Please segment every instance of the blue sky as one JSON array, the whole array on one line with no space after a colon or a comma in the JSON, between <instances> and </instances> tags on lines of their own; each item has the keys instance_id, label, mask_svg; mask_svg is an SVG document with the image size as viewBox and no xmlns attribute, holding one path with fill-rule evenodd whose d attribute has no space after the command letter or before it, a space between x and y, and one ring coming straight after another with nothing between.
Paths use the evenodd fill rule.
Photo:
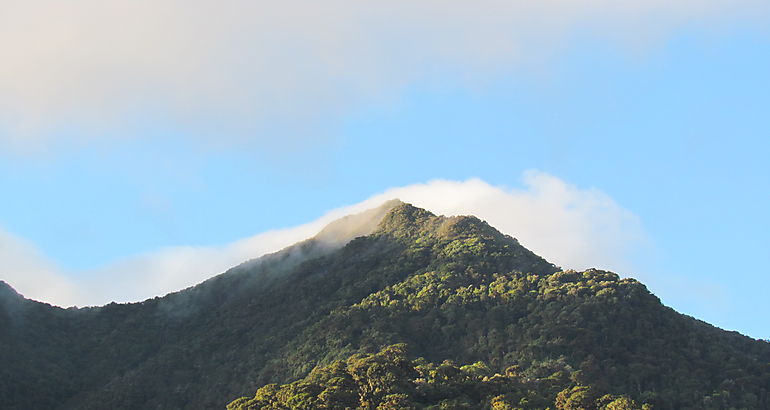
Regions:
<instances>
[{"instance_id":1,"label":"blue sky","mask_svg":"<svg viewBox=\"0 0 770 410\"><path fill-rule=\"evenodd\" d=\"M46 71L25 77L21 71L0 70L0 90L11 90L0 99L0 181L0 233L8 250L20 246L40 263L26 265L0 251L0 278L14 284L21 272L33 278L38 269L78 284L108 270L118 262L180 246L203 253L263 232L298 226L391 189L440 180L461 181L476 178L495 189L530 195L526 174L531 169L556 180L580 198L608 198L612 209L632 215L633 223L597 220L634 231L638 241L596 229L600 244L623 255L587 253L580 262L595 254L595 266L612 268L643 281L666 304L708 322L758 338L770 338L770 323L763 313L770 311L769 287L770 241L770 42L767 9L752 2L726 3L714 0L678 8L659 4L610 12L587 9L554 18L556 28L528 28L507 32L504 15L487 32L449 38L453 43L432 39L457 28L476 30L486 14L463 20L461 10L438 23L413 10L418 25L405 18L397 33L421 36L419 41L366 32L351 46L346 32L322 25L306 32L292 24L268 26L256 34L277 33L293 41L275 43L277 51L213 55L228 63L278 56L270 70L247 64L245 71L207 67L189 71L174 63L147 66L148 74L134 75L120 69L107 70L92 81L93 67L130 67L139 58L121 48L102 65L92 65L91 54L68 42L42 47L39 54L8 48L20 58L47 58L51 50L74 57L62 67L66 79ZM226 50L246 40L219 31L209 38L213 48ZM348 18L352 31L373 17L361 11L319 21ZM91 17L86 3L65 15L75 22ZM186 51L178 57L185 61L212 56L211 51ZM306 36L321 34L323 44L306 47ZM559 262L559 247L542 247ZM177 78L220 87L188 86ZM232 83L215 81L227 73L236 78ZM34 85L35 93L8 84ZM512 213L501 201L496 213ZM277 15L293 19L291 12L278 10ZM586 217L577 222L590 224L598 219ZM548 11L534 11L532 15L549 17ZM547 218L516 214L516 219ZM71 79L67 89L55 82ZM113 85L128 81L130 89ZM221 13L225 22L235 14ZM164 1L169 11L178 5Z\"/></svg>"}]
</instances>

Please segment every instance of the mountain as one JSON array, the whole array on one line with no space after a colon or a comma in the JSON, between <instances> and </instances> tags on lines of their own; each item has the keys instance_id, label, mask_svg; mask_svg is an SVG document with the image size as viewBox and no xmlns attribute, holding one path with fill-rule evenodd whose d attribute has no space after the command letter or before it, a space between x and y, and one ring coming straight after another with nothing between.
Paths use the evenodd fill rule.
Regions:
<instances>
[{"instance_id":1,"label":"mountain","mask_svg":"<svg viewBox=\"0 0 770 410\"><path fill-rule=\"evenodd\" d=\"M667 308L640 283L603 270L563 271L474 216L443 217L395 200L367 213L339 220L313 238L274 254L245 263L192 288L139 303L64 309L25 299L0 281L0 404L6 409L168 409L239 408L339 408L361 406L388 408L479 408L632 408L646 404L662 409L770 408L770 343L722 330Z\"/></svg>"}]
</instances>

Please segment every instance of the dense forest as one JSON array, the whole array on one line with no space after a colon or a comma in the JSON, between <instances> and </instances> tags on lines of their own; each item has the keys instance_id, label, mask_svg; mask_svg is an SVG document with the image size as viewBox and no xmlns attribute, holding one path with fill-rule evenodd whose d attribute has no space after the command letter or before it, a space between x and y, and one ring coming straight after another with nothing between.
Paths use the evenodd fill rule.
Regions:
<instances>
[{"instance_id":1,"label":"dense forest","mask_svg":"<svg viewBox=\"0 0 770 410\"><path fill-rule=\"evenodd\" d=\"M356 354L344 361L336 361L329 365L315 368L306 378L284 385L269 384L257 390L253 398L245 397L235 400L227 406L227 410L278 409L353 409L357 408L384 409L474 409L482 408L503 409L532 408L581 409L643 410L652 408L647 404L639 405L627 396L600 394L594 388L580 384L573 380L570 386L559 390L566 383L564 371L545 378L524 377L516 365L509 367L504 374L495 373L483 362L460 366L446 360L440 364L428 363L423 359L409 360L404 343L386 347L376 354Z\"/></svg>"},{"instance_id":2,"label":"dense forest","mask_svg":"<svg viewBox=\"0 0 770 410\"><path fill-rule=\"evenodd\" d=\"M391 203L376 224L354 240L332 246L319 237L234 268L193 288L139 303L67 310L28 300L0 281L0 404L8 409L187 408L284 408L502 408L693 409L770 408L770 343L722 330L667 308L640 283L603 270L571 271L554 266L474 216L442 217L404 203Z\"/></svg>"}]
</instances>

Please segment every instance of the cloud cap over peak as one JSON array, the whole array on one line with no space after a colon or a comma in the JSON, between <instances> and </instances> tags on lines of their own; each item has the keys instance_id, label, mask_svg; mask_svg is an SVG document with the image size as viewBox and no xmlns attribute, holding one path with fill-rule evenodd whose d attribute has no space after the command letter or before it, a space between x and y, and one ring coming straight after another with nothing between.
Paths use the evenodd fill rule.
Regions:
<instances>
[{"instance_id":1,"label":"cloud cap over peak","mask_svg":"<svg viewBox=\"0 0 770 410\"><path fill-rule=\"evenodd\" d=\"M121 302L138 301L188 287L247 260L276 251L321 232L318 238L341 244L355 236L371 232L386 212L399 202L391 201L395 197L438 215L476 215L500 231L515 237L526 247L549 261L566 268L581 269L596 266L624 272L629 270L629 255L637 245L646 241L642 227L635 215L621 207L605 194L595 189L581 189L543 172L531 171L525 174L523 189L494 186L478 179L462 181L439 180L389 189L362 202L331 211L315 221L296 227L262 233L221 246L200 247L178 246L132 257L89 271L69 272L54 265L28 241L0 231L0 278L6 281L27 297L64 306L77 305L99 305L114 301ZM321 230L336 220L325 232Z\"/></svg>"}]
</instances>

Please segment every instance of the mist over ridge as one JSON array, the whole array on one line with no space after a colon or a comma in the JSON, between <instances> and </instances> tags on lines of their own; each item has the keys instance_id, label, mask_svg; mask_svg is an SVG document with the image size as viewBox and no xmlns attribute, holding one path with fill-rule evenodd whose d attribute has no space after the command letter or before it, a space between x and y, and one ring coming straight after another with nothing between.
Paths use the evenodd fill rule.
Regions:
<instances>
[{"instance_id":1,"label":"mist over ridge","mask_svg":"<svg viewBox=\"0 0 770 410\"><path fill-rule=\"evenodd\" d=\"M294 227L269 231L221 245L209 246L174 246L128 257L89 271L68 270L52 262L29 241L0 231L0 277L27 297L60 306L97 306L112 302L136 302L192 286L245 261L277 251L318 234L325 226L338 219L379 207L395 197L438 214L451 215L476 215L500 230L519 239L529 248L561 266L579 269L594 266L603 266L617 271L638 272L629 262L633 253L644 247L645 235L637 217L600 191L575 187L553 176L537 171L524 173L524 187L518 189L491 185L479 179L462 181L440 180L388 189L361 202L329 211L313 221Z\"/></svg>"}]
</instances>

